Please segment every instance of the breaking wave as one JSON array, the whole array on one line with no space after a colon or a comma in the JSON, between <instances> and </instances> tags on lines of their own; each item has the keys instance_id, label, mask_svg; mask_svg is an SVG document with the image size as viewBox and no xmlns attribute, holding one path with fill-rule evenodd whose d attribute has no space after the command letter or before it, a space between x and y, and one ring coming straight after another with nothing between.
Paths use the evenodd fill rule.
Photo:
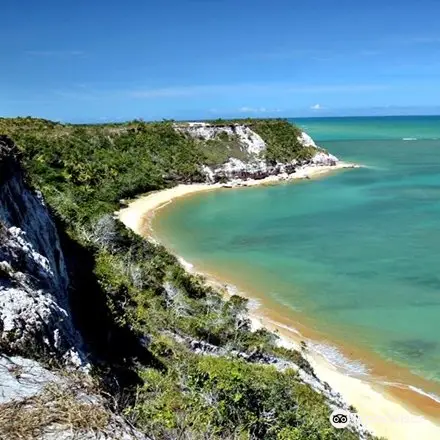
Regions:
<instances>
[{"instance_id":1,"label":"breaking wave","mask_svg":"<svg viewBox=\"0 0 440 440\"><path fill-rule=\"evenodd\" d=\"M324 357L328 362L338 368L339 368L352 375L361 375L365 376L369 373L369 369L364 364L359 361L353 360L348 359L337 347L331 345L320 343L316 343L310 342L309 346L312 350Z\"/></svg>"}]
</instances>

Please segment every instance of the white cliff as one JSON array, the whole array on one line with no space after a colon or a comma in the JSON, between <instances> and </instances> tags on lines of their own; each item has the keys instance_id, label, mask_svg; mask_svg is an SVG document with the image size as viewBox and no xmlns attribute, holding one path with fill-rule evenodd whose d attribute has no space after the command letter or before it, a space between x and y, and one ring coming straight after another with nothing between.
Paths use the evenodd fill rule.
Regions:
<instances>
[{"instance_id":1,"label":"white cliff","mask_svg":"<svg viewBox=\"0 0 440 440\"><path fill-rule=\"evenodd\" d=\"M7 349L13 353L24 354L32 350L36 355L47 353L78 365L83 364L80 337L74 328L68 302L68 288L69 280L57 231L40 194L32 190L27 184L17 158L18 152L14 145L3 136L0 140L0 321L0 344L7 345Z\"/></svg>"}]
</instances>

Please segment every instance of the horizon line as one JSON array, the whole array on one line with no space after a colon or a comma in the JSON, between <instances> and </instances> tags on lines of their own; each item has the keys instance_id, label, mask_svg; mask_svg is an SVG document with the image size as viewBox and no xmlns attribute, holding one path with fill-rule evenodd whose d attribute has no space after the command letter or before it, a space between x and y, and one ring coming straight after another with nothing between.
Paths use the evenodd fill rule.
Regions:
<instances>
[{"instance_id":1,"label":"horizon line","mask_svg":"<svg viewBox=\"0 0 440 440\"><path fill-rule=\"evenodd\" d=\"M232 116L199 118L181 119L168 118L152 119L145 119L141 117L137 117L124 119L120 118L99 118L81 122L70 122L67 120L34 116L29 115L23 116L0 116L0 119L39 119L61 124L82 125L90 125L122 124L134 121L138 121L150 123L166 121L185 122L199 122L221 120L229 121L232 120L270 120L315 119L327 119L350 118L388 118L397 117L402 118L421 117L440 117L440 112L433 114L389 114L379 115L375 114L367 115L320 115L298 116L276 116L266 117L254 115L246 117L242 115L237 117Z\"/></svg>"}]
</instances>

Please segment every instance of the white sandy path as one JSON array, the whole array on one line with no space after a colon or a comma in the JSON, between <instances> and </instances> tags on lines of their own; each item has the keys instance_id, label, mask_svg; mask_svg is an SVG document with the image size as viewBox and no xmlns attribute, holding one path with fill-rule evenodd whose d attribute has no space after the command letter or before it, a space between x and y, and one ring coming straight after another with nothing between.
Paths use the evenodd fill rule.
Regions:
<instances>
[{"instance_id":1,"label":"white sandy path","mask_svg":"<svg viewBox=\"0 0 440 440\"><path fill-rule=\"evenodd\" d=\"M413 413L402 404L387 394L385 390L373 386L365 380L350 376L339 370L331 364L322 356L317 353L308 357L319 378L329 383L332 388L340 393L348 403L355 406L362 421L367 428L378 436L383 436L390 440L433 440L440 439L440 427L420 415ZM145 226L146 218L152 215L156 209L169 203L176 198L192 193L217 189L226 186L221 184L195 184L191 185L182 185L149 194L139 198L130 203L128 207L118 212L118 217L128 228L141 235L149 235L153 238ZM282 344L288 346L298 346L297 337L288 334L285 329L255 314L251 317L254 326L263 326L273 330L277 329L282 337ZM340 163L336 166L316 166L303 169L289 177L289 180L316 176L342 168L353 167L353 165ZM277 177L272 176L265 179L245 181L246 186L250 186L274 183L281 180Z\"/></svg>"}]
</instances>

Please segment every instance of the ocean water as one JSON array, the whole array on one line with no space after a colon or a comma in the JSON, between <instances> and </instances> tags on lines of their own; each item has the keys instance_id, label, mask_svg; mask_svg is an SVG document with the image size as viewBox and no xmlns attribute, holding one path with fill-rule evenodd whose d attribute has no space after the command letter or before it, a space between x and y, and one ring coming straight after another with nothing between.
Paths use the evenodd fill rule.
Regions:
<instances>
[{"instance_id":1,"label":"ocean water","mask_svg":"<svg viewBox=\"0 0 440 440\"><path fill-rule=\"evenodd\" d=\"M440 382L440 117L397 117L393 118L366 118L302 119L296 121L322 146L342 159L363 164L365 168L343 171L318 180L236 190L224 190L198 194L176 201L159 212L153 224L160 238L188 261L207 267L218 268L285 307L312 318L317 330L326 331L406 367L421 377Z\"/></svg>"}]
</instances>

